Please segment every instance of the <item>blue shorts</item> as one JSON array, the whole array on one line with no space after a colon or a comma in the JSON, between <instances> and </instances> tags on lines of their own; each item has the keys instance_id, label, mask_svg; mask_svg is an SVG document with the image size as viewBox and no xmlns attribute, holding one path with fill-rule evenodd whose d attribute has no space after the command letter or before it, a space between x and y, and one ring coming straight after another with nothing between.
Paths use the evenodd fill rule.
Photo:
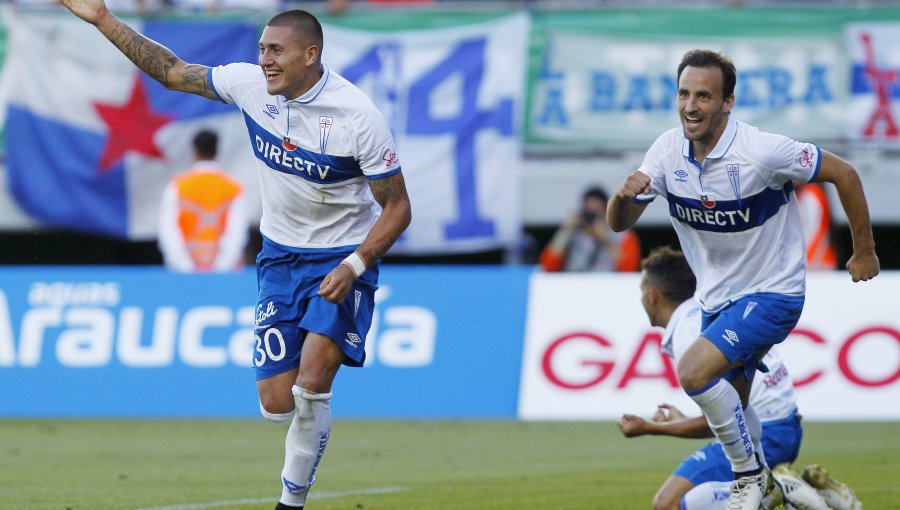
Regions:
<instances>
[{"instance_id":1,"label":"blue shorts","mask_svg":"<svg viewBox=\"0 0 900 510\"><path fill-rule=\"evenodd\" d=\"M781 420L769 422L763 422L762 427L763 431L761 440L767 464L772 467L784 462L793 463L798 456L803 434L802 426L795 410L791 416ZM724 453L720 443L712 442L698 450L680 464L673 474L686 478L695 485L711 481L730 481L734 478L731 465Z\"/></svg>"},{"instance_id":2,"label":"blue shorts","mask_svg":"<svg viewBox=\"0 0 900 510\"><path fill-rule=\"evenodd\" d=\"M378 263L374 264L355 281L346 299L338 306L317 295L321 283L326 275L354 250L353 246L336 249L301 249L284 246L264 238L262 248L257 258L258 299L256 313L255 343L253 364L257 380L265 379L299 367L301 346L308 331L328 336L339 346L345 355L344 364L350 366L362 366L365 360L365 339L371 324L374 311L374 294L377 289Z\"/></svg>"},{"instance_id":3,"label":"blue shorts","mask_svg":"<svg viewBox=\"0 0 900 510\"><path fill-rule=\"evenodd\" d=\"M759 361L772 346L785 340L799 320L805 300L804 296L796 296L768 293L745 296L733 302L718 312L702 314L701 335L713 342L731 363L740 362L744 367L725 377L731 380L742 370L748 379L758 367L765 373L768 369Z\"/></svg>"}]
</instances>

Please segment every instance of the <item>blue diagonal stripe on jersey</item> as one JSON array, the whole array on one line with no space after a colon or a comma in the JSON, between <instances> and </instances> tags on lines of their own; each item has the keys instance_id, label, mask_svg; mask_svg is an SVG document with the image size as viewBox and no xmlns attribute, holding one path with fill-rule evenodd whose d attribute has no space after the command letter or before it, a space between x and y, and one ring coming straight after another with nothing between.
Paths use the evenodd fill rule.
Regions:
<instances>
[{"instance_id":1,"label":"blue diagonal stripe on jersey","mask_svg":"<svg viewBox=\"0 0 900 510\"><path fill-rule=\"evenodd\" d=\"M671 193L667 194L670 215L675 219L698 230L717 232L740 232L761 226L768 220L777 214L782 206L787 204L792 190L792 183L788 182L782 189L776 189L766 188L761 192L753 196L743 197L739 200L717 200L714 207L710 209L702 205L700 200L681 197Z\"/></svg>"},{"instance_id":2,"label":"blue diagonal stripe on jersey","mask_svg":"<svg viewBox=\"0 0 900 510\"><path fill-rule=\"evenodd\" d=\"M255 157L274 170L299 176L307 180L318 183L335 183L362 176L362 171L358 163L353 157L345 156L332 156L303 149L299 147L292 151L287 151L282 148L282 140L259 125L246 111L242 111L248 130Z\"/></svg>"}]
</instances>

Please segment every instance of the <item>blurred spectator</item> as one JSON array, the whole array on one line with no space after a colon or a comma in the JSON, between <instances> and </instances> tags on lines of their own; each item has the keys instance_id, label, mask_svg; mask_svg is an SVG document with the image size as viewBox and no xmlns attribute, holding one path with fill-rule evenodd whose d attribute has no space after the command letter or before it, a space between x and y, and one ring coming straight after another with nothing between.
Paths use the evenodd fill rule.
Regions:
<instances>
[{"instance_id":1,"label":"blurred spectator","mask_svg":"<svg viewBox=\"0 0 900 510\"><path fill-rule=\"evenodd\" d=\"M167 0L174 3L174 6L178 9L196 12L216 12L222 10L246 10L269 11L274 11L279 10L280 0Z\"/></svg>"},{"instance_id":2,"label":"blurred spectator","mask_svg":"<svg viewBox=\"0 0 900 510\"><path fill-rule=\"evenodd\" d=\"M832 270L837 268L837 259L835 250L831 240L830 210L827 196L822 186L816 183L795 183L795 190L800 211L807 253L807 270Z\"/></svg>"},{"instance_id":3,"label":"blurred spectator","mask_svg":"<svg viewBox=\"0 0 900 510\"><path fill-rule=\"evenodd\" d=\"M243 184L226 174L214 161L217 150L218 136L213 131L203 130L196 134L193 140L195 164L188 170L172 179L164 191L160 205L159 244L166 266L172 270L186 272L218 272L236 270L243 265L243 251L248 238L246 204Z\"/></svg>"},{"instance_id":4,"label":"blurred spectator","mask_svg":"<svg viewBox=\"0 0 900 510\"><path fill-rule=\"evenodd\" d=\"M584 192L580 208L571 214L556 232L548 245L542 251L539 262L542 268L547 271L638 271L640 267L640 243L636 235L631 229L617 234L609 226L606 220L608 196L604 190L598 187L592 187Z\"/></svg>"},{"instance_id":5,"label":"blurred spectator","mask_svg":"<svg viewBox=\"0 0 900 510\"><path fill-rule=\"evenodd\" d=\"M361 0L370 4L395 5L419 5L436 3L437 0ZM328 0L327 11L332 14L343 14L349 9L350 0Z\"/></svg>"}]
</instances>

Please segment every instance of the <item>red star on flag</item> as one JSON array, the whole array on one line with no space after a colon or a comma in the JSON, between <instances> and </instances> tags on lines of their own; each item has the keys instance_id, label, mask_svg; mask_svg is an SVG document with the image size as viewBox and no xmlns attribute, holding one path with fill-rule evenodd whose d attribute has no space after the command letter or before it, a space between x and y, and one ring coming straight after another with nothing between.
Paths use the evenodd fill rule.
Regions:
<instances>
[{"instance_id":1,"label":"red star on flag","mask_svg":"<svg viewBox=\"0 0 900 510\"><path fill-rule=\"evenodd\" d=\"M109 134L100 161L100 172L105 173L128 152L135 152L156 158L164 158L163 154L154 141L154 135L161 128L173 120L172 116L159 114L151 110L141 77L137 77L129 99L124 105L114 105L95 102L94 106L98 114L107 125Z\"/></svg>"}]
</instances>

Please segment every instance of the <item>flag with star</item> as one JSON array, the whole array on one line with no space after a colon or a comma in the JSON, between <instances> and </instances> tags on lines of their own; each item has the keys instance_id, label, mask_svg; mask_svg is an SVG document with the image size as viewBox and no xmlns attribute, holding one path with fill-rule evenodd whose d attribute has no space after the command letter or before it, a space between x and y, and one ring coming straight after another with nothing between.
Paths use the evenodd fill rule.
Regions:
<instances>
[{"instance_id":1,"label":"flag with star","mask_svg":"<svg viewBox=\"0 0 900 510\"><path fill-rule=\"evenodd\" d=\"M219 161L248 185L248 197L258 196L252 156L240 112L232 106L189 94L169 91L139 70L92 26L71 16L21 13L9 24L7 70L12 78L7 85L7 162L9 191L21 208L39 223L51 227L83 231L127 239L153 239L156 235L159 197L170 178L191 166L191 138L200 128L211 128L219 133ZM184 61L212 66L238 61L255 62L258 28L255 23L227 21L139 20L125 19L133 28L173 50Z\"/></svg>"}]
</instances>

